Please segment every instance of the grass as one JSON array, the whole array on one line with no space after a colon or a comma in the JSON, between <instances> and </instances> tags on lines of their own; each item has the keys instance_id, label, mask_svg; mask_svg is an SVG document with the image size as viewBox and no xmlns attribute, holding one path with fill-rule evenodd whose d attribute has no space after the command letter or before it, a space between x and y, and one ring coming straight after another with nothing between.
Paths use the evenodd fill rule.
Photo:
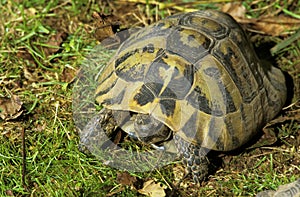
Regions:
<instances>
[{"instance_id":1,"label":"grass","mask_svg":"<svg viewBox=\"0 0 300 197\"><path fill-rule=\"evenodd\" d=\"M170 165L151 172L135 173L129 173L138 180L134 186L120 183L118 177L123 176L122 172L105 165L92 156L81 153L78 149L79 135L72 118L72 89L74 85L74 78L80 67L82 61L98 42L93 35L94 23L92 19L92 11L108 13L114 9L125 12L131 18L121 24L128 27L136 25L147 24L176 12L207 8L217 8L222 4L207 2L203 4L186 1L185 5L177 1L167 1L170 3L159 3L160 8L152 1L135 1L129 4L125 10L121 10L117 2L100 1L97 5L94 1L60 1L56 0L48 1L10 1L0 0L0 7L0 78L0 97L10 97L10 93L18 96L23 103L23 113L15 119L9 120L0 120L0 196L107 196L111 195L126 196L136 196L141 195L137 191L147 179L154 179L167 187L166 192L170 193L172 184L176 184L175 179L180 179L183 168L180 162L175 162ZM182 195L222 196L243 196L254 195L258 192L267 189L275 189L280 185L291 182L299 178L299 132L300 128L296 113L299 109L296 102L299 98L299 67L300 45L299 41L295 41L277 54L276 59L280 66L293 77L295 84L295 92L292 102L296 104L284 112L291 118L273 127L279 132L279 141L274 148L262 148L240 153L230 153L222 158L225 165L210 176L205 184L200 188L191 184L191 180L184 180L178 192ZM249 1L244 2L247 12L247 16L257 18L261 16L280 9L287 15L297 18L300 14L299 5L283 3L279 9L277 1L272 1L268 4L263 1ZM23 130L25 134L26 156L25 182L22 181L24 173L22 138ZM278 43L286 37L279 36L270 38ZM59 43L50 42L54 37Z\"/></svg>"}]
</instances>

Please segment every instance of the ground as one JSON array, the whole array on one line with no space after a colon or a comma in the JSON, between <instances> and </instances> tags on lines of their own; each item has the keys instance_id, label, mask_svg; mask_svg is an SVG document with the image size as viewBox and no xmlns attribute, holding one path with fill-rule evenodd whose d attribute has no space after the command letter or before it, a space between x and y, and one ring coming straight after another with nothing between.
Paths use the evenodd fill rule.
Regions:
<instances>
[{"instance_id":1,"label":"ground","mask_svg":"<svg viewBox=\"0 0 300 197\"><path fill-rule=\"evenodd\" d=\"M245 1L241 4L228 1L144 1L140 0L116 1L38 1L34 0L22 1L10 1L0 0L0 6L0 61L0 169L0 196L142 196L147 193L156 191L161 196L173 194L184 196L252 196L263 190L272 189L300 178L300 133L300 44L299 34L300 20L300 8L299 1ZM179 184L184 172L184 167L180 160L151 172L131 173L120 171L104 164L91 155L80 152L78 148L79 134L72 117L72 91L76 74L80 73L80 65L91 49L106 37L123 29L148 25L160 19L175 13L192 11L200 9L218 9L228 12L246 28L260 57L267 57L290 76L288 103L278 116L264 130L276 133L277 142L255 147L255 140L238 151L219 154L214 165L214 170L200 186L194 184L191 179L186 178ZM272 56L267 53L271 49Z\"/></svg>"}]
</instances>

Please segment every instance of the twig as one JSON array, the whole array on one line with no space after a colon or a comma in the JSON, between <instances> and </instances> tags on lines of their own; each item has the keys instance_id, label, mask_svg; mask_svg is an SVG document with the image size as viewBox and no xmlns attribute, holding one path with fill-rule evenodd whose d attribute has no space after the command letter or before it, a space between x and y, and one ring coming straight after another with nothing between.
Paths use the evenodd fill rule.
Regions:
<instances>
[{"instance_id":1,"label":"twig","mask_svg":"<svg viewBox=\"0 0 300 197\"><path fill-rule=\"evenodd\" d=\"M25 130L23 127L21 132L22 138L22 184L25 190L27 189L27 186L25 181L26 177L26 153L25 138Z\"/></svg>"}]
</instances>

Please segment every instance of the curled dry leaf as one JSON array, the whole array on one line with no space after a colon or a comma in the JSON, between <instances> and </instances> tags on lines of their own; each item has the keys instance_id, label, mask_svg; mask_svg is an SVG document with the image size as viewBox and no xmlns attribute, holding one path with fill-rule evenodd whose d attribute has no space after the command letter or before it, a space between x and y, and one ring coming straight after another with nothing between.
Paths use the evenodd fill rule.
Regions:
<instances>
[{"instance_id":1,"label":"curled dry leaf","mask_svg":"<svg viewBox=\"0 0 300 197\"><path fill-rule=\"evenodd\" d=\"M64 68L64 69L61 76L61 81L63 82L70 83L74 81L79 71L80 70L77 70L73 68L69 67L68 67Z\"/></svg>"},{"instance_id":2,"label":"curled dry leaf","mask_svg":"<svg viewBox=\"0 0 300 197\"><path fill-rule=\"evenodd\" d=\"M289 111L286 113L291 115L289 116L280 116L274 119L265 125L262 129L263 131L263 135L259 138L257 142L251 146L245 149L251 149L260 147L273 145L278 139L278 137L274 130L275 125L282 124L287 121L296 121L300 120L300 113L296 111Z\"/></svg>"},{"instance_id":3,"label":"curled dry leaf","mask_svg":"<svg viewBox=\"0 0 300 197\"><path fill-rule=\"evenodd\" d=\"M28 68L27 68L25 65L23 69L24 77L28 80L34 82L38 81L38 74L35 72L30 72Z\"/></svg>"},{"instance_id":4,"label":"curled dry leaf","mask_svg":"<svg viewBox=\"0 0 300 197\"><path fill-rule=\"evenodd\" d=\"M300 27L300 21L299 19L295 19L285 16L281 15L279 16L265 17L257 19L250 19L242 21L244 22L248 22L250 25L252 30L262 33L274 36L278 36L285 33L286 32L297 29Z\"/></svg>"},{"instance_id":5,"label":"curled dry leaf","mask_svg":"<svg viewBox=\"0 0 300 197\"><path fill-rule=\"evenodd\" d=\"M122 29L119 29L121 24L120 19L113 15L106 15L98 13L94 12L96 13L93 13L93 18L94 18L96 22L95 29L95 33L94 35L97 40L101 42L101 45L107 49L117 49L121 43L129 37L132 33L137 31L137 28L123 29L120 31Z\"/></svg>"},{"instance_id":6,"label":"curled dry leaf","mask_svg":"<svg viewBox=\"0 0 300 197\"><path fill-rule=\"evenodd\" d=\"M127 172L122 172L117 174L117 179L116 181L121 184L124 185L132 186L137 180L136 177L132 176Z\"/></svg>"},{"instance_id":7,"label":"curled dry leaf","mask_svg":"<svg viewBox=\"0 0 300 197\"><path fill-rule=\"evenodd\" d=\"M28 16L32 16L31 17L36 15L37 11L34 7L31 7L27 9L24 9L24 13Z\"/></svg>"},{"instance_id":8,"label":"curled dry leaf","mask_svg":"<svg viewBox=\"0 0 300 197\"><path fill-rule=\"evenodd\" d=\"M5 192L7 196L14 196L14 194L12 190L6 190Z\"/></svg>"},{"instance_id":9,"label":"curled dry leaf","mask_svg":"<svg viewBox=\"0 0 300 197\"><path fill-rule=\"evenodd\" d=\"M22 104L22 103L18 96L12 94L10 98L0 98L0 117L4 120L6 120L15 119L21 115L23 111L21 110Z\"/></svg>"},{"instance_id":10,"label":"curled dry leaf","mask_svg":"<svg viewBox=\"0 0 300 197\"><path fill-rule=\"evenodd\" d=\"M59 32L55 34L56 35L51 36L49 40L46 44L49 46L47 47L43 47L44 52L46 56L48 56L54 54L59 51L60 47L60 46L62 43L67 37L67 33L65 32Z\"/></svg>"},{"instance_id":11,"label":"curled dry leaf","mask_svg":"<svg viewBox=\"0 0 300 197\"><path fill-rule=\"evenodd\" d=\"M181 181L184 177L185 175L185 168L181 165L175 165L177 166L173 167L174 180L177 182Z\"/></svg>"},{"instance_id":12,"label":"curled dry leaf","mask_svg":"<svg viewBox=\"0 0 300 197\"><path fill-rule=\"evenodd\" d=\"M230 3L226 3L221 9L222 11L227 13L231 15L232 17L237 18L243 18L245 17L246 9L242 4L241 2L232 2Z\"/></svg>"},{"instance_id":13,"label":"curled dry leaf","mask_svg":"<svg viewBox=\"0 0 300 197\"><path fill-rule=\"evenodd\" d=\"M258 33L276 36L282 35L283 33L298 29L300 26L300 20L283 15L276 16L272 16L264 15L259 18L247 18L245 17L246 13L246 9L245 8L240 1L236 3L228 3L224 5L221 9L222 11L227 13L231 15L237 22L244 24L246 24L249 31L257 32Z\"/></svg>"},{"instance_id":14,"label":"curled dry leaf","mask_svg":"<svg viewBox=\"0 0 300 197\"><path fill-rule=\"evenodd\" d=\"M95 12L93 14L93 18L94 18L96 22L96 26L95 35L96 39L101 42L102 41L107 38L113 36L115 32L113 31L113 27L118 25L117 19L112 15L106 15Z\"/></svg>"},{"instance_id":15,"label":"curled dry leaf","mask_svg":"<svg viewBox=\"0 0 300 197\"><path fill-rule=\"evenodd\" d=\"M35 64L35 61L31 54L27 51L29 50L19 50L16 55L18 58L21 58L25 60L28 60L30 63Z\"/></svg>"},{"instance_id":16,"label":"curled dry leaf","mask_svg":"<svg viewBox=\"0 0 300 197\"><path fill-rule=\"evenodd\" d=\"M154 197L162 197L166 196L166 194L164 190L167 187L162 186L162 184L156 183L155 184L154 180L150 180L146 182L145 182L142 189L138 190L138 192L147 196Z\"/></svg>"}]
</instances>

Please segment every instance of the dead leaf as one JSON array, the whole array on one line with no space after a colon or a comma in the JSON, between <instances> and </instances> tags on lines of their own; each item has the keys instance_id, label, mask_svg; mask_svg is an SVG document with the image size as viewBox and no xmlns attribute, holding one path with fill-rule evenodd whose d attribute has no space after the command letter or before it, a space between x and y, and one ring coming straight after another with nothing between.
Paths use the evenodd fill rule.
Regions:
<instances>
[{"instance_id":1,"label":"dead leaf","mask_svg":"<svg viewBox=\"0 0 300 197\"><path fill-rule=\"evenodd\" d=\"M74 81L79 71L80 70L77 70L73 68L66 67L66 69L65 67L62 73L61 80L63 82L70 83Z\"/></svg>"},{"instance_id":2,"label":"dead leaf","mask_svg":"<svg viewBox=\"0 0 300 197\"><path fill-rule=\"evenodd\" d=\"M109 193L104 196L106 197L115 196L119 196L117 194L121 193L124 189L125 191L125 187L121 187L117 189L116 190Z\"/></svg>"},{"instance_id":3,"label":"dead leaf","mask_svg":"<svg viewBox=\"0 0 300 197\"><path fill-rule=\"evenodd\" d=\"M96 21L96 25L95 36L97 40L101 42L102 41L107 38L113 36L115 32L113 30L114 27L119 25L119 23L117 19L112 15L107 15L95 12L93 13L93 17Z\"/></svg>"},{"instance_id":4,"label":"dead leaf","mask_svg":"<svg viewBox=\"0 0 300 197\"><path fill-rule=\"evenodd\" d=\"M42 124L38 124L34 126L33 131L35 131L40 132L45 130L47 125L48 124L44 123Z\"/></svg>"},{"instance_id":5,"label":"dead leaf","mask_svg":"<svg viewBox=\"0 0 300 197\"><path fill-rule=\"evenodd\" d=\"M24 13L28 16L32 16L31 17L36 15L37 11L35 8L31 7L27 9L24 9Z\"/></svg>"},{"instance_id":6,"label":"dead leaf","mask_svg":"<svg viewBox=\"0 0 300 197\"><path fill-rule=\"evenodd\" d=\"M5 192L7 196L14 196L14 194L12 190L6 190Z\"/></svg>"},{"instance_id":7,"label":"dead leaf","mask_svg":"<svg viewBox=\"0 0 300 197\"><path fill-rule=\"evenodd\" d=\"M285 39L278 43L270 49L270 51L273 57L276 53L277 54L282 51L282 50L287 48L287 46L288 46L300 39L300 28L296 33L290 36L289 38ZM292 59L291 61L293 61Z\"/></svg>"},{"instance_id":8,"label":"dead leaf","mask_svg":"<svg viewBox=\"0 0 300 197\"><path fill-rule=\"evenodd\" d=\"M67 37L67 33L65 32L60 32L56 33L57 34L51 36L49 40L49 41L45 44L49 46L47 47L43 47L44 52L46 56L48 56L54 54L59 51L60 47L60 46L62 43Z\"/></svg>"},{"instance_id":9,"label":"dead leaf","mask_svg":"<svg viewBox=\"0 0 300 197\"><path fill-rule=\"evenodd\" d=\"M182 180L184 177L186 173L186 171L183 165L177 165L173 167L174 180L178 182Z\"/></svg>"},{"instance_id":10,"label":"dead leaf","mask_svg":"<svg viewBox=\"0 0 300 197\"><path fill-rule=\"evenodd\" d=\"M222 11L227 13L231 15L232 17L237 18L245 18L246 8L243 6L241 2L237 2L233 3L234 2L230 3L226 3L221 9Z\"/></svg>"},{"instance_id":11,"label":"dead leaf","mask_svg":"<svg viewBox=\"0 0 300 197\"><path fill-rule=\"evenodd\" d=\"M295 110L285 112L291 116L280 116L274 119L269 122L262 128L263 132L263 134L257 142L251 146L245 149L252 149L260 147L273 145L278 139L277 139L278 137L274 131L275 126L279 124L282 124L288 121L291 121L300 120L300 115L299 110Z\"/></svg>"},{"instance_id":12,"label":"dead leaf","mask_svg":"<svg viewBox=\"0 0 300 197\"><path fill-rule=\"evenodd\" d=\"M16 55L18 58L23 58L21 59L27 60L34 66L36 64L34 59L32 55L29 53L27 49L23 50L19 50Z\"/></svg>"},{"instance_id":13,"label":"dead leaf","mask_svg":"<svg viewBox=\"0 0 300 197\"><path fill-rule=\"evenodd\" d=\"M256 19L248 19L249 24L251 25L251 29L256 30L254 31L262 32L262 33L274 36L278 36L286 32L297 29L300 27L300 20L281 15L277 16L267 17ZM246 22L246 20L243 21Z\"/></svg>"},{"instance_id":14,"label":"dead leaf","mask_svg":"<svg viewBox=\"0 0 300 197\"><path fill-rule=\"evenodd\" d=\"M152 197L162 197L166 196L166 194L164 190L166 187L159 183L155 183L154 180L150 180L146 182L145 182L142 189L138 190L139 193Z\"/></svg>"},{"instance_id":15,"label":"dead leaf","mask_svg":"<svg viewBox=\"0 0 300 197\"><path fill-rule=\"evenodd\" d=\"M300 20L283 15L275 16L264 15L259 18L247 18L245 17L246 13L246 10L242 3L238 2L239 3L228 3L224 5L221 9L222 11L227 13L231 15L236 21L242 24L246 24L249 31L252 31L258 33L270 35L274 36L278 36L290 31L297 30L300 26Z\"/></svg>"},{"instance_id":16,"label":"dead leaf","mask_svg":"<svg viewBox=\"0 0 300 197\"><path fill-rule=\"evenodd\" d=\"M116 181L121 184L124 185L132 186L137 180L136 177L132 176L127 172L122 172L117 174L117 178Z\"/></svg>"},{"instance_id":17,"label":"dead leaf","mask_svg":"<svg viewBox=\"0 0 300 197\"><path fill-rule=\"evenodd\" d=\"M101 45L107 49L117 49L121 44L123 42L133 33L139 30L139 28L124 28L120 29L121 24L125 22L120 18L114 15L107 15L95 12L93 13L93 17L95 20L95 31L94 35L97 40L101 42Z\"/></svg>"},{"instance_id":18,"label":"dead leaf","mask_svg":"<svg viewBox=\"0 0 300 197\"><path fill-rule=\"evenodd\" d=\"M11 92L11 97L9 98L4 97L0 98L0 117L4 120L6 120L15 119L21 115L23 111L22 110L20 111L21 108L23 103L21 101L18 96L14 95L13 96Z\"/></svg>"},{"instance_id":19,"label":"dead leaf","mask_svg":"<svg viewBox=\"0 0 300 197\"><path fill-rule=\"evenodd\" d=\"M118 143L119 145L120 140L121 142L122 132L121 131L117 131L116 135L114 137L113 144L117 145ZM112 147L111 147L111 148L115 149Z\"/></svg>"},{"instance_id":20,"label":"dead leaf","mask_svg":"<svg viewBox=\"0 0 300 197\"><path fill-rule=\"evenodd\" d=\"M31 73L25 65L23 69L24 76L26 79L33 82L38 81L38 77L36 72Z\"/></svg>"},{"instance_id":21,"label":"dead leaf","mask_svg":"<svg viewBox=\"0 0 300 197\"><path fill-rule=\"evenodd\" d=\"M251 18L253 19L244 18L234 17L238 22L243 24L247 24L247 29L254 32L264 34L275 36L278 36L284 34L287 32L295 30L299 28L300 26L300 20L280 15L281 16L263 17L257 19Z\"/></svg>"}]
</instances>

